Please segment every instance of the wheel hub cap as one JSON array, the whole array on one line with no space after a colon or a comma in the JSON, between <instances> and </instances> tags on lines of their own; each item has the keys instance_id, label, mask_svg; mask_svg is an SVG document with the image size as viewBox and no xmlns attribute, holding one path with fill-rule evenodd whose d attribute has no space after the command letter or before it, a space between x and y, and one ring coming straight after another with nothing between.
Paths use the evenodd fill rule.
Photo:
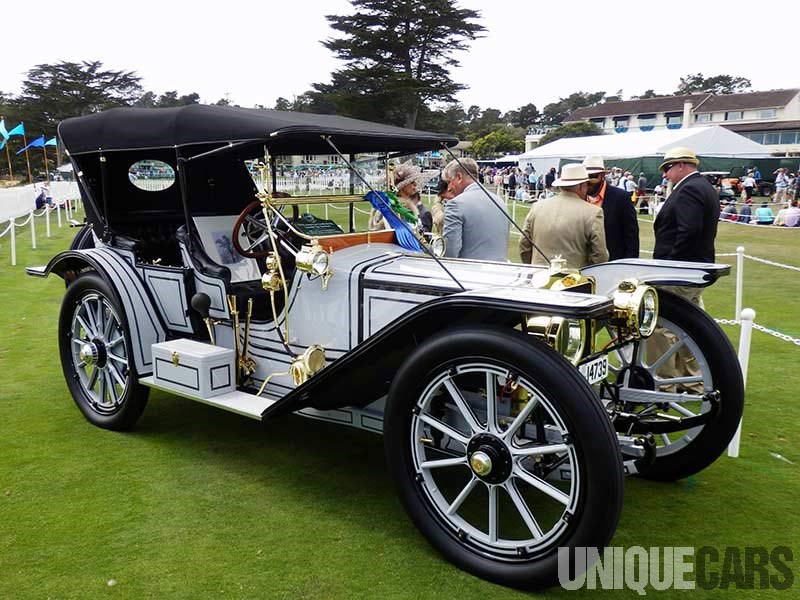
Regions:
<instances>
[{"instance_id":1,"label":"wheel hub cap","mask_svg":"<svg viewBox=\"0 0 800 600\"><path fill-rule=\"evenodd\" d=\"M495 485L502 483L510 477L513 464L511 453L505 442L493 435L486 433L475 435L470 441L467 448L468 462L471 469L476 476L487 483Z\"/></svg>"},{"instance_id":2,"label":"wheel hub cap","mask_svg":"<svg viewBox=\"0 0 800 600\"><path fill-rule=\"evenodd\" d=\"M80 348L79 353L79 357L86 365L90 365L94 364L98 360L99 354L97 346L93 342L88 342L83 344Z\"/></svg>"},{"instance_id":3,"label":"wheel hub cap","mask_svg":"<svg viewBox=\"0 0 800 600\"><path fill-rule=\"evenodd\" d=\"M475 474L482 477L488 476L491 472L492 468L492 462L490 457L483 451L476 451L470 459L470 465Z\"/></svg>"}]
</instances>

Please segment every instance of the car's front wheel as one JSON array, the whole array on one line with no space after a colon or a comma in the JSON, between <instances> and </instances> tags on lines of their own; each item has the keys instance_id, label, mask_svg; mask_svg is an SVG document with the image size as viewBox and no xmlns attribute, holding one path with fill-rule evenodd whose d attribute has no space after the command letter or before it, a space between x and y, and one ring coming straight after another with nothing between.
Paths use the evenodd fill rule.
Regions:
<instances>
[{"instance_id":1,"label":"car's front wheel","mask_svg":"<svg viewBox=\"0 0 800 600\"><path fill-rule=\"evenodd\" d=\"M516 587L543 587L555 584L558 572L557 551L559 547L603 547L611 540L620 514L623 492L621 459L613 429L596 395L573 367L547 347L518 332L474 326L431 337L411 353L396 374L388 396L384 425L386 459L407 513L433 546L456 565L485 579Z\"/></svg>"},{"instance_id":2,"label":"car's front wheel","mask_svg":"<svg viewBox=\"0 0 800 600\"><path fill-rule=\"evenodd\" d=\"M68 286L62 305L59 320L59 343L62 368L70 391L77 406L91 423L107 429L122 430L130 428L144 411L150 389L139 384L131 352L131 343L126 320L115 293L101 277L93 273L85 273Z\"/></svg>"}]
</instances>

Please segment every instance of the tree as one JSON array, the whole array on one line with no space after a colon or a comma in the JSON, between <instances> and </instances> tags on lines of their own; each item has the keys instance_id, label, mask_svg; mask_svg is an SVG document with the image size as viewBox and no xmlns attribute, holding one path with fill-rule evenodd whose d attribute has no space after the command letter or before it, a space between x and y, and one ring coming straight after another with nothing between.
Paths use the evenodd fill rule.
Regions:
<instances>
[{"instance_id":1,"label":"tree","mask_svg":"<svg viewBox=\"0 0 800 600\"><path fill-rule=\"evenodd\" d=\"M539 146L541 146L561 138L590 136L603 134L602 130L594 123L581 121L563 125L545 134L539 142Z\"/></svg>"},{"instance_id":2,"label":"tree","mask_svg":"<svg viewBox=\"0 0 800 600\"><path fill-rule=\"evenodd\" d=\"M566 98L562 98L557 102L546 105L542 112L541 124L545 126L555 126L560 125L569 114L578 108L594 106L599 103L605 96L605 92L588 93L580 91L572 94Z\"/></svg>"},{"instance_id":3,"label":"tree","mask_svg":"<svg viewBox=\"0 0 800 600\"><path fill-rule=\"evenodd\" d=\"M504 153L519 152L524 149L524 130L512 129L501 127L473 141L468 150L477 158L488 158Z\"/></svg>"},{"instance_id":4,"label":"tree","mask_svg":"<svg viewBox=\"0 0 800 600\"><path fill-rule=\"evenodd\" d=\"M351 15L326 15L332 29L342 33L343 37L325 40L322 44L345 62L345 67L332 73L331 84L314 84L315 91L328 95L339 113L414 128L421 106L429 102L455 102L455 94L467 87L452 80L449 69L460 65L452 54L464 49L486 29L473 21L481 16L478 11L458 8L455 0L350 0L355 12Z\"/></svg>"},{"instance_id":5,"label":"tree","mask_svg":"<svg viewBox=\"0 0 800 600\"><path fill-rule=\"evenodd\" d=\"M738 93L750 89L752 85L749 79L727 75L719 75L706 78L700 73L690 74L680 79L680 83L675 94L682 95L704 92L710 93L718 95Z\"/></svg>"},{"instance_id":6,"label":"tree","mask_svg":"<svg viewBox=\"0 0 800 600\"><path fill-rule=\"evenodd\" d=\"M288 111L292 110L292 104L287 99L283 97L279 97L276 101L274 108L276 110L284 111Z\"/></svg>"},{"instance_id":7,"label":"tree","mask_svg":"<svg viewBox=\"0 0 800 600\"><path fill-rule=\"evenodd\" d=\"M658 94L652 89L647 89L643 94L638 97L641 99L645 99L661 97L663 96Z\"/></svg>"},{"instance_id":8,"label":"tree","mask_svg":"<svg viewBox=\"0 0 800 600\"><path fill-rule=\"evenodd\" d=\"M100 61L69 62L63 61L54 64L39 64L29 70L22 84L22 93L16 98L7 98L8 106L3 112L7 124L23 121L29 141L43 134L48 138L55 135L57 124L64 119L87 114L119 106L133 105L141 93L140 79L134 72L106 69ZM41 152L31 152L29 156L33 173L43 170ZM12 158L15 174L23 173L26 168L24 155Z\"/></svg>"},{"instance_id":9,"label":"tree","mask_svg":"<svg viewBox=\"0 0 800 600\"><path fill-rule=\"evenodd\" d=\"M487 135L498 127L502 122L502 111L492 108L487 108L480 112L480 116L468 123L467 128L467 138L473 140Z\"/></svg>"},{"instance_id":10,"label":"tree","mask_svg":"<svg viewBox=\"0 0 800 600\"><path fill-rule=\"evenodd\" d=\"M62 61L56 64L40 64L29 70L22 84L22 92L17 101L21 112L26 122L36 123L45 129L54 131L57 123L66 118L83 115L118 106L132 105L141 93L140 78L134 72L109 70L105 69L100 61L84 61L80 63Z\"/></svg>"},{"instance_id":11,"label":"tree","mask_svg":"<svg viewBox=\"0 0 800 600\"><path fill-rule=\"evenodd\" d=\"M183 95L179 97L177 91L167 91L159 97L155 103L155 107L160 108L164 108L185 106L199 103L200 98L199 94L195 92L190 94Z\"/></svg>"},{"instance_id":12,"label":"tree","mask_svg":"<svg viewBox=\"0 0 800 600\"><path fill-rule=\"evenodd\" d=\"M430 108L426 105L422 105L419 112L416 127L423 130L455 135L460 138L465 137L466 133L466 114L461 105L456 103L439 108Z\"/></svg>"}]
</instances>

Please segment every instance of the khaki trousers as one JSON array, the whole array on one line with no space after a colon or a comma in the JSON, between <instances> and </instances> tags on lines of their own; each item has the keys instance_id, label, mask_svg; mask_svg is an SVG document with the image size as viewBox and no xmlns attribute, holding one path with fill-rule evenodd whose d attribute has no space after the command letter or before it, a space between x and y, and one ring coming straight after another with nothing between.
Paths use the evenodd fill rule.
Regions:
<instances>
[{"instance_id":1,"label":"khaki trousers","mask_svg":"<svg viewBox=\"0 0 800 600\"><path fill-rule=\"evenodd\" d=\"M702 375L693 354L687 347L683 346L669 357L658 369L656 373L661 378L693 377ZM678 342L678 337L666 328L658 326L647 341L646 348L647 361L650 365L666 353L670 348ZM702 288L682 286L663 286L658 289L670 292L704 309L702 298ZM680 389L673 385L666 386L660 391L681 391L685 390L703 394L702 382L697 383L679 384Z\"/></svg>"}]
</instances>

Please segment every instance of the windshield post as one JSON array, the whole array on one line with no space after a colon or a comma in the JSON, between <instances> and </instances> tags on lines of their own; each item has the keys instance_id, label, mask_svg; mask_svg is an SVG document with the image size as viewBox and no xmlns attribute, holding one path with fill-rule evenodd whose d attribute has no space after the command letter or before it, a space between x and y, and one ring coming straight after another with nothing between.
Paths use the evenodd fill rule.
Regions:
<instances>
[{"instance_id":1,"label":"windshield post","mask_svg":"<svg viewBox=\"0 0 800 600\"><path fill-rule=\"evenodd\" d=\"M350 203L349 212L349 224L350 232L352 233L356 231L355 214L355 207L354 203ZM355 195L355 175L352 169L349 172L349 195ZM349 160L351 164L355 164L355 155L351 153L349 155Z\"/></svg>"},{"instance_id":2,"label":"windshield post","mask_svg":"<svg viewBox=\"0 0 800 600\"><path fill-rule=\"evenodd\" d=\"M102 236L103 242L108 242L110 237L110 232L108 202L108 177L106 159L105 155L101 153L99 157L101 178L101 199L103 204L104 220L104 226Z\"/></svg>"},{"instance_id":3,"label":"windshield post","mask_svg":"<svg viewBox=\"0 0 800 600\"><path fill-rule=\"evenodd\" d=\"M188 184L186 171L188 163L187 158L183 156L179 147L176 147L176 163L181 194L181 198L185 221L187 250L192 250L191 222L188 204Z\"/></svg>"}]
</instances>

